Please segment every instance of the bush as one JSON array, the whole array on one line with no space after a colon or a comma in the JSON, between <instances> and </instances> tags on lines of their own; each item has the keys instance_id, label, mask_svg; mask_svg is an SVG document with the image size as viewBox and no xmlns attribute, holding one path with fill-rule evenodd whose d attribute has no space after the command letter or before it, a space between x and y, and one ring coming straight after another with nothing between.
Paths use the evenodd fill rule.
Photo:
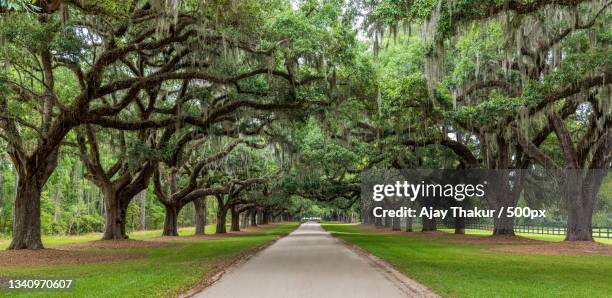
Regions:
<instances>
[{"instance_id":1,"label":"bush","mask_svg":"<svg viewBox=\"0 0 612 298\"><path fill-rule=\"evenodd\" d=\"M78 234L94 232L101 232L104 227L104 219L102 216L87 214L83 214L85 215L78 216L74 222L73 221L73 226L70 230L71 234Z\"/></svg>"}]
</instances>

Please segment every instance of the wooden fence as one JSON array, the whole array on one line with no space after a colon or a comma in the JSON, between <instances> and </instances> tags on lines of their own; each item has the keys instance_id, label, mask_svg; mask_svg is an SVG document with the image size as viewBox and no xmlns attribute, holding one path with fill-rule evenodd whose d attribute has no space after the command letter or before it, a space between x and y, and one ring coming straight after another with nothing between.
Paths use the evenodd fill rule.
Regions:
<instances>
[{"instance_id":1,"label":"wooden fence","mask_svg":"<svg viewBox=\"0 0 612 298\"><path fill-rule=\"evenodd\" d=\"M522 225L514 225L514 231L518 233L536 234L547 235L566 235L566 227L558 226L544 226ZM605 238L609 239L612 238L612 227L593 227L593 231L592 234L594 238ZM486 223L466 223L466 229L493 230L493 225ZM454 228L454 226L445 224L440 225L450 228Z\"/></svg>"}]
</instances>

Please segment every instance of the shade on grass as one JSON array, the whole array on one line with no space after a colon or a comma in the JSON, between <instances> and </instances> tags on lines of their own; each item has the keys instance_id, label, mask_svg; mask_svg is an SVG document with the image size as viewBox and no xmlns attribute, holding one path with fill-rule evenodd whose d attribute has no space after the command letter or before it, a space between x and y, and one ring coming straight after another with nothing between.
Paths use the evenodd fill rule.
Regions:
<instances>
[{"instance_id":1,"label":"shade on grass","mask_svg":"<svg viewBox=\"0 0 612 298\"><path fill-rule=\"evenodd\" d=\"M436 242L426 237L408 237L396 234L381 234L363 229L356 225L324 224L324 228L334 235L350 242L385 260L410 277L426 285L442 296L473 297L609 297L612 292L612 257L598 256L560 256L499 253L484 251L483 248L499 246L494 244L454 244Z\"/></svg>"},{"instance_id":2,"label":"shade on grass","mask_svg":"<svg viewBox=\"0 0 612 298\"><path fill-rule=\"evenodd\" d=\"M103 233L85 233L87 234L75 235L46 235L42 237L43 244L46 246L51 245L72 244L98 240L102 239ZM131 239L140 240L150 238L159 237L163 234L161 228L156 230L134 231L127 234ZM183 227L179 229L179 235L183 237L188 236L193 236L195 231L195 227ZM10 241L10 237L0 238L0 249L6 249L9 245ZM216 225L207 225L205 228L205 234L215 234Z\"/></svg>"},{"instance_id":3,"label":"shade on grass","mask_svg":"<svg viewBox=\"0 0 612 298\"><path fill-rule=\"evenodd\" d=\"M0 291L0 296L5 297L160 297L174 296L191 288L214 270L214 266L222 262L227 262L234 259L241 254L249 250L254 249L290 232L297 227L297 223L290 223L277 225L255 232L212 240L199 240L185 241L186 246L165 248L129 249L119 251L143 253L146 257L134 260L104 263L28 268L17 268L13 267L3 268L0 272L0 278L21 278L30 277L64 279L74 279L75 289L70 291L60 292L51 292L47 291L37 292Z\"/></svg>"}]
</instances>

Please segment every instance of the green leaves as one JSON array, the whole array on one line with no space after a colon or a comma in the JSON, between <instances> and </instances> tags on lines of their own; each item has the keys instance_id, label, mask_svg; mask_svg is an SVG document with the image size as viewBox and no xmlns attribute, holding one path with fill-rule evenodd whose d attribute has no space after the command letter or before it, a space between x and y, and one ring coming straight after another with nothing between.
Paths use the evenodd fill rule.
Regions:
<instances>
[{"instance_id":1,"label":"green leaves","mask_svg":"<svg viewBox=\"0 0 612 298\"><path fill-rule=\"evenodd\" d=\"M449 111L445 112L445 116L459 121L462 123L469 123L476 126L484 126L493 124L503 117L514 115L519 107L523 107L526 101L519 98L511 98L492 93L488 100L477 105L470 105L462 107L456 111Z\"/></svg>"},{"instance_id":2,"label":"green leaves","mask_svg":"<svg viewBox=\"0 0 612 298\"><path fill-rule=\"evenodd\" d=\"M451 80L453 84L458 85L465 84L474 79L482 79L474 77L478 71L482 75L489 61L496 60L502 60L505 54L504 43L505 42L500 22L493 21L484 26L475 23L470 25L466 33L457 40L454 51L452 51L453 55L449 55L449 65L452 70ZM503 75L501 67L498 72Z\"/></svg>"},{"instance_id":3,"label":"green leaves","mask_svg":"<svg viewBox=\"0 0 612 298\"><path fill-rule=\"evenodd\" d=\"M40 1L36 0L0 0L0 11L3 10L17 12L23 11L28 12L36 12L41 11L39 7L35 5Z\"/></svg>"},{"instance_id":4,"label":"green leaves","mask_svg":"<svg viewBox=\"0 0 612 298\"><path fill-rule=\"evenodd\" d=\"M16 15L8 15L5 20L3 15L2 25L0 29L0 40L4 40L0 46L5 49L20 48L26 48L32 51L37 52L45 46L49 44L55 35L57 28L53 22L44 23L44 24L39 23L33 15L25 14L20 14Z\"/></svg>"},{"instance_id":5,"label":"green leaves","mask_svg":"<svg viewBox=\"0 0 612 298\"><path fill-rule=\"evenodd\" d=\"M368 15L368 25L375 26L383 25L389 27L397 26L399 22L403 21L408 23L413 22L417 22L431 16L432 12L438 1L436 0L405 0L401 1L391 0L383 0L377 2L370 7L371 11Z\"/></svg>"},{"instance_id":6,"label":"green leaves","mask_svg":"<svg viewBox=\"0 0 612 298\"><path fill-rule=\"evenodd\" d=\"M59 30L58 34L54 36L50 46L56 54L61 54L65 57L71 59L76 59L80 57L84 51L84 49L88 47L86 40L81 36L77 33L78 28L72 27L64 27Z\"/></svg>"}]
</instances>

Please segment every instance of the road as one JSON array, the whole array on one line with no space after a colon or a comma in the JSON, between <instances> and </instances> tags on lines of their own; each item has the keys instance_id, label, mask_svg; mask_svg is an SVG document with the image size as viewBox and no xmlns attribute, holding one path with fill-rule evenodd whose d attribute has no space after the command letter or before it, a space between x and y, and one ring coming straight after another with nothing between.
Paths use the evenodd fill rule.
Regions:
<instances>
[{"instance_id":1,"label":"road","mask_svg":"<svg viewBox=\"0 0 612 298\"><path fill-rule=\"evenodd\" d=\"M194 297L217 298L260 297L264 298L347 297L357 298L362 297L422 297L435 295L419 284L402 276L390 268L372 260L371 258L348 247L339 240L334 238L317 223L305 223L292 233L263 250L243 264L232 269L218 281Z\"/></svg>"}]
</instances>

